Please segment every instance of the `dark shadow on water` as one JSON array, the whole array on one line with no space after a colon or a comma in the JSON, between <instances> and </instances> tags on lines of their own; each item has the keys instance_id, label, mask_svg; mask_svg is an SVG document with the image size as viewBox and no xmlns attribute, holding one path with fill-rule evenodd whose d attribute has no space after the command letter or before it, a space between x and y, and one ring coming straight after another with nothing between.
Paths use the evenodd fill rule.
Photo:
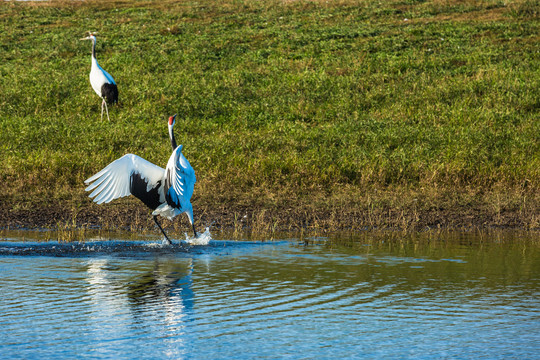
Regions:
<instances>
[{"instance_id":1,"label":"dark shadow on water","mask_svg":"<svg viewBox=\"0 0 540 360\"><path fill-rule=\"evenodd\" d=\"M109 256L123 258L146 258L158 256L190 256L194 254L219 253L234 249L263 245L265 243L257 242L213 240L208 245L200 246L193 246L183 242L175 242L171 245L164 244L160 241L129 241L111 240L109 241L79 242L75 243L60 242L56 241L40 242L0 242L0 256L39 256L62 257L82 257Z\"/></svg>"}]
</instances>

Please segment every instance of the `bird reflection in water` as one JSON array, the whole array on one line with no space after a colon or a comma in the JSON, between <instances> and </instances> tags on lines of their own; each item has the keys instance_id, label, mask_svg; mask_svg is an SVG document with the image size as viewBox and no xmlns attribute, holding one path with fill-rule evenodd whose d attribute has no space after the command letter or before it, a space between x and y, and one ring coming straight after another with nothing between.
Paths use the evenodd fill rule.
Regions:
<instances>
[{"instance_id":1,"label":"bird reflection in water","mask_svg":"<svg viewBox=\"0 0 540 360\"><path fill-rule=\"evenodd\" d=\"M194 294L192 288L192 259L184 259L156 258L153 262L145 261L137 262L136 267L124 267L113 259L95 259L89 262L85 275L88 286L87 290L92 309L91 316L93 331L97 339L112 339L123 336L130 329L138 329L136 333L161 333L162 337L169 339L171 348L176 350L183 341L184 330L186 323L190 321L194 303Z\"/></svg>"},{"instance_id":2,"label":"bird reflection in water","mask_svg":"<svg viewBox=\"0 0 540 360\"><path fill-rule=\"evenodd\" d=\"M156 259L152 268L132 279L127 283L127 293L130 305L135 317L144 314L145 320L148 320L148 314L163 314L162 319L155 319L164 321L168 327L175 326L179 326L183 327L183 323L189 319L188 315L193 310L194 300L194 294L192 288L192 259L187 259L183 262L177 262L178 259L169 261Z\"/></svg>"}]
</instances>

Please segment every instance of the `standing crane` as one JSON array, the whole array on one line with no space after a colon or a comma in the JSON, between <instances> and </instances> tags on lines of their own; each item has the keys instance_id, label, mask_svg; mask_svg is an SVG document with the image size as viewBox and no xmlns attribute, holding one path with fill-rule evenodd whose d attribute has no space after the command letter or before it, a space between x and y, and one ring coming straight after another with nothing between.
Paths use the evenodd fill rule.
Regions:
<instances>
[{"instance_id":1,"label":"standing crane","mask_svg":"<svg viewBox=\"0 0 540 360\"><path fill-rule=\"evenodd\" d=\"M89 76L91 85L98 96L102 99L101 116L101 120L103 120L103 110L105 106L108 120L110 121L107 104L113 104L118 102L118 89L113 77L100 66L97 61L95 51L96 40L95 33L89 33L89 36L79 40L92 40L92 61L90 74Z\"/></svg>"},{"instance_id":2,"label":"standing crane","mask_svg":"<svg viewBox=\"0 0 540 360\"><path fill-rule=\"evenodd\" d=\"M173 151L168 161L166 170L134 154L127 154L111 163L103 169L85 181L88 186L84 191L93 191L89 196L98 204L107 203L115 199L133 194L152 210L153 219L165 237L167 244L172 243L156 218L159 215L171 220L179 214L186 213L196 238L197 234L194 225L192 204L190 202L196 180L195 173L189 162L182 153L183 146L176 145L173 129L177 114L169 117L168 123L169 137Z\"/></svg>"}]
</instances>

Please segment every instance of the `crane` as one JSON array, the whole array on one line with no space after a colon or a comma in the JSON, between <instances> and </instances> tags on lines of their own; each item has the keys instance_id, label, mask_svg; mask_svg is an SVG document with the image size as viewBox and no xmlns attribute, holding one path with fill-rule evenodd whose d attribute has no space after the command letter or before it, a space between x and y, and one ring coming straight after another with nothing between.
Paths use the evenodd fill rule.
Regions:
<instances>
[{"instance_id":1,"label":"crane","mask_svg":"<svg viewBox=\"0 0 540 360\"><path fill-rule=\"evenodd\" d=\"M91 85L98 96L102 99L101 116L101 120L103 120L103 110L105 106L108 120L110 121L107 104L113 104L118 102L118 89L113 77L98 64L95 51L96 39L95 33L90 32L88 36L79 40L92 40L91 70L89 76Z\"/></svg>"},{"instance_id":2,"label":"crane","mask_svg":"<svg viewBox=\"0 0 540 360\"><path fill-rule=\"evenodd\" d=\"M172 243L158 221L158 215L171 220L178 215L186 213L193 230L195 237L197 237L193 217L193 208L190 202L196 180L195 173L189 162L182 153L183 145L177 146L174 135L173 129L176 119L176 114L168 118L168 126L170 142L173 150L165 169L158 166L134 154L127 154L109 164L103 169L84 182L88 185L84 191L93 191L89 196L98 204L107 203L115 199L131 195L136 197L152 210L153 219L165 237L167 244Z\"/></svg>"}]
</instances>

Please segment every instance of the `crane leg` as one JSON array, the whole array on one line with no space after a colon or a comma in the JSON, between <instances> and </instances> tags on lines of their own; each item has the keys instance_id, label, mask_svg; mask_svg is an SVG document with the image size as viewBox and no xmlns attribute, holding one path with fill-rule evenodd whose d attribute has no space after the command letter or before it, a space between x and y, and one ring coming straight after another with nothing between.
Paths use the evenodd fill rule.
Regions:
<instances>
[{"instance_id":1,"label":"crane leg","mask_svg":"<svg viewBox=\"0 0 540 360\"><path fill-rule=\"evenodd\" d=\"M102 101L101 112L101 120L103 120L103 113L105 102L104 98Z\"/></svg>"},{"instance_id":2,"label":"crane leg","mask_svg":"<svg viewBox=\"0 0 540 360\"><path fill-rule=\"evenodd\" d=\"M198 236L194 226L194 224L192 224L192 228L194 233L194 237L197 237Z\"/></svg>"},{"instance_id":3,"label":"crane leg","mask_svg":"<svg viewBox=\"0 0 540 360\"><path fill-rule=\"evenodd\" d=\"M153 218L155 222L161 231L164 235L168 245L170 245L172 244L170 240L165 232L159 223L157 219L157 215L154 215Z\"/></svg>"},{"instance_id":4,"label":"crane leg","mask_svg":"<svg viewBox=\"0 0 540 360\"><path fill-rule=\"evenodd\" d=\"M103 100L103 104L105 105L105 108L108 120L110 121L110 118L109 117L107 104L105 100Z\"/></svg>"}]
</instances>

